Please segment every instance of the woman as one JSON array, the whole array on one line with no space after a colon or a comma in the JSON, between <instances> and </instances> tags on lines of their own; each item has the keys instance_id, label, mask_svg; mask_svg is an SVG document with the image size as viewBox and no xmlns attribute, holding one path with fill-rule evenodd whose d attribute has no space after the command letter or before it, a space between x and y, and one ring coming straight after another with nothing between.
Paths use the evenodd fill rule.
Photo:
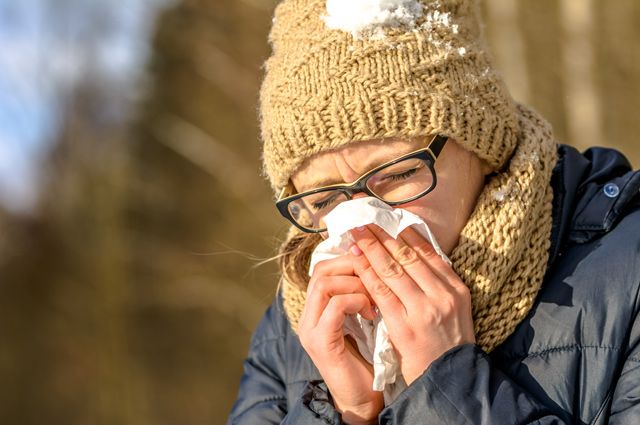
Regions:
<instances>
[{"instance_id":1,"label":"woman","mask_svg":"<svg viewBox=\"0 0 640 425\"><path fill-rule=\"evenodd\" d=\"M640 177L621 154L607 149L591 149L584 154L557 144L547 123L532 110L513 101L491 64L482 39L476 4L470 0L378 1L284 0L277 6L270 38L274 52L266 64L260 104L265 171L279 197L278 208L293 224L280 256L282 278L279 293L254 334L239 393L228 423L362 424L640 423ZM308 277L309 257L322 238L323 218L337 203L370 195L419 215L429 226L453 265L445 263L426 240L409 227L395 240L373 224L351 231L354 242L348 255L321 262ZM372 390L373 372L343 332L345 316L357 313L370 320L379 313L385 320L408 387L386 406L380 392Z\"/></svg>"}]
</instances>

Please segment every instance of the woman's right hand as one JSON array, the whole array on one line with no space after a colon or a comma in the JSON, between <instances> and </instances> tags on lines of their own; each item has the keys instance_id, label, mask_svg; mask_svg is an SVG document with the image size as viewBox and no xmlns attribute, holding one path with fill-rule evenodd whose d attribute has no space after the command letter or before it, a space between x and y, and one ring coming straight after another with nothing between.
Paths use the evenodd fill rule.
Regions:
<instances>
[{"instance_id":1,"label":"woman's right hand","mask_svg":"<svg viewBox=\"0 0 640 425\"><path fill-rule=\"evenodd\" d=\"M351 253L337 258L320 262L316 266L308 286L305 306L298 323L298 333L302 345L320 372L340 413L344 422L348 424L377 423L377 416L384 406L382 392L372 390L373 380L373 368L359 353L357 347L345 337L343 326L346 316L357 313L370 320L375 316L372 301L359 277L355 275L352 264Z\"/></svg>"}]
</instances>

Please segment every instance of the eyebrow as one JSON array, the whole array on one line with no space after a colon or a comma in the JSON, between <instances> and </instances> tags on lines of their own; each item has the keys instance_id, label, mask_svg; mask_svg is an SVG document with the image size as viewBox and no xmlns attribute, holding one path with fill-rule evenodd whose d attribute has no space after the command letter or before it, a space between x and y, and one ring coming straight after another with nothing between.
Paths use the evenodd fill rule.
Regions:
<instances>
[{"instance_id":1,"label":"eyebrow","mask_svg":"<svg viewBox=\"0 0 640 425\"><path fill-rule=\"evenodd\" d=\"M413 150L400 154L396 153L398 152L390 151L387 155L383 155L368 162L364 168L366 170L359 175L361 176L374 169L403 155L413 152ZM303 185L297 193L302 193L313 189L336 184L345 184L347 183L333 177L321 177L312 181L308 184Z\"/></svg>"},{"instance_id":2,"label":"eyebrow","mask_svg":"<svg viewBox=\"0 0 640 425\"><path fill-rule=\"evenodd\" d=\"M334 178L324 177L326 178L320 178L302 186L299 191L299 193L305 192L313 189L331 185L335 184L344 183L338 179Z\"/></svg>"}]
</instances>

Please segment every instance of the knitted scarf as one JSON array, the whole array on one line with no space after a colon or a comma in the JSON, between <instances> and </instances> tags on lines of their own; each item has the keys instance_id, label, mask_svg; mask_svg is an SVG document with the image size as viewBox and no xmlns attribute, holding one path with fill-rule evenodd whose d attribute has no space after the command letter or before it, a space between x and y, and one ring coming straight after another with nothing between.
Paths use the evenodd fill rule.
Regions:
<instances>
[{"instance_id":1,"label":"knitted scarf","mask_svg":"<svg viewBox=\"0 0 640 425\"><path fill-rule=\"evenodd\" d=\"M474 327L477 344L487 352L491 351L505 340L525 317L530 310L543 281L549 256L553 193L550 184L552 170L556 162L556 144L549 124L535 112L523 106L518 106L520 129L517 146L512 157L504 169L487 183L468 222L461 232L459 243L450 256L455 271L470 289L472 299ZM306 294L306 283L291 282L283 278L281 282L285 311L295 332L304 305ZM303 258L308 262L314 246L307 246ZM297 232L289 233L289 239Z\"/></svg>"}]
</instances>

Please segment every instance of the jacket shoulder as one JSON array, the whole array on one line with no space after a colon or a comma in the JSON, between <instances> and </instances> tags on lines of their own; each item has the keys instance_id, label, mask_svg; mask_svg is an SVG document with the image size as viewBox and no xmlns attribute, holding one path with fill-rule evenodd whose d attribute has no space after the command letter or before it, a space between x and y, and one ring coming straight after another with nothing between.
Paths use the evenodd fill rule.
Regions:
<instances>
[{"instance_id":1,"label":"jacket shoulder","mask_svg":"<svg viewBox=\"0 0 640 425\"><path fill-rule=\"evenodd\" d=\"M607 149L597 149L581 154L571 148L564 147L554 177L554 224L550 261L544 281L530 314L520 326L520 331L510 339L510 351L526 356L577 349L600 350L614 350L624 347L629 329L628 324L633 323L638 314L638 297L640 293L640 172L634 171L621 153Z\"/></svg>"},{"instance_id":2,"label":"jacket shoulder","mask_svg":"<svg viewBox=\"0 0 640 425\"><path fill-rule=\"evenodd\" d=\"M286 413L287 397L285 381L287 372L286 363L286 351L285 346L288 322L285 316L280 296L278 293L266 311L253 334L248 354L244 362L244 371L240 384L237 397L229 416L227 424L254 423L280 423Z\"/></svg>"},{"instance_id":3,"label":"jacket shoulder","mask_svg":"<svg viewBox=\"0 0 640 425\"><path fill-rule=\"evenodd\" d=\"M589 228L585 222L575 222L570 235L570 242L561 255L550 276L549 282L570 289L573 295L573 304L577 307L583 308L585 313L590 310L594 319L599 316L603 322L614 320L615 316L624 316L617 319L632 322L637 313L637 299L640 292L640 195L630 199L617 212L614 206L608 206L608 211L601 211L601 215L611 221L605 225L599 220ZM640 185L640 173L636 173L637 178Z\"/></svg>"},{"instance_id":4,"label":"jacket shoulder","mask_svg":"<svg viewBox=\"0 0 640 425\"><path fill-rule=\"evenodd\" d=\"M266 342L277 340L284 340L290 332L290 326L284 309L282 296L279 290L266 310L262 318L254 331L251 342L251 349Z\"/></svg>"},{"instance_id":5,"label":"jacket shoulder","mask_svg":"<svg viewBox=\"0 0 640 425\"><path fill-rule=\"evenodd\" d=\"M640 208L636 207L622 216L613 228L584 242L569 244L559 256L554 265L548 272L529 323L541 338L535 338L528 350L529 354L573 347L592 350L623 350L628 339L629 326L638 318L640 291Z\"/></svg>"},{"instance_id":6,"label":"jacket shoulder","mask_svg":"<svg viewBox=\"0 0 640 425\"><path fill-rule=\"evenodd\" d=\"M634 171L626 158L616 150L604 148L593 148L581 153L569 146L559 145L559 161L554 169L551 183L554 190L553 213L554 217L551 244L549 267L553 266L556 261L571 245L584 244L605 237L608 233L613 232L622 221L637 220L631 215L640 208L640 171Z\"/></svg>"}]
</instances>

